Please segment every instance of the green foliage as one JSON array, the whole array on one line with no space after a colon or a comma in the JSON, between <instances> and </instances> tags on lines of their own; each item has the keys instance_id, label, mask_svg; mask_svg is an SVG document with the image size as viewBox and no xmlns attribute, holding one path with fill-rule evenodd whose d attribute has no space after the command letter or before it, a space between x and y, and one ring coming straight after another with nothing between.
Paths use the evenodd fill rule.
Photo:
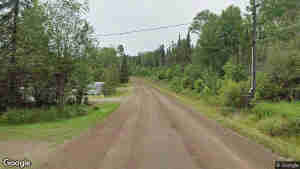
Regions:
<instances>
[{"instance_id":1,"label":"green foliage","mask_svg":"<svg viewBox=\"0 0 300 169\"><path fill-rule=\"evenodd\" d=\"M265 73L258 73L257 80L257 86L256 99L260 100L261 99L267 99L271 100L276 101L280 100L280 96L284 94L286 94L286 89L283 88L276 83L274 83L271 79L270 75L269 75Z\"/></svg>"},{"instance_id":2,"label":"green foliage","mask_svg":"<svg viewBox=\"0 0 300 169\"><path fill-rule=\"evenodd\" d=\"M258 121L258 128L265 133L270 135L273 136L290 136L299 135L300 131L300 117L298 112L300 112L299 102L295 102L291 103L282 101L282 102L275 103L269 102L263 102L256 104L254 108L252 108L251 112L254 113L255 117L255 121Z\"/></svg>"},{"instance_id":3,"label":"green foliage","mask_svg":"<svg viewBox=\"0 0 300 169\"><path fill-rule=\"evenodd\" d=\"M61 119L66 119L87 114L87 107L85 106L67 106L63 107L56 107L33 109L11 109L4 113L1 118L3 123L14 124L15 124L35 123L40 122L53 121Z\"/></svg>"},{"instance_id":4,"label":"green foliage","mask_svg":"<svg viewBox=\"0 0 300 169\"><path fill-rule=\"evenodd\" d=\"M243 81L244 82L235 82L231 80L226 80L223 84L222 88L219 91L219 98L224 106L228 106L233 107L242 108L247 106L246 98L245 95L246 95L248 91L247 82Z\"/></svg>"},{"instance_id":5,"label":"green foliage","mask_svg":"<svg viewBox=\"0 0 300 169\"><path fill-rule=\"evenodd\" d=\"M193 89L195 88L194 83L195 81L201 77L202 69L199 65L191 64L190 64L184 67L184 76L186 79L186 86L188 86L184 88L187 88Z\"/></svg>"},{"instance_id":6,"label":"green foliage","mask_svg":"<svg viewBox=\"0 0 300 169\"><path fill-rule=\"evenodd\" d=\"M233 59L237 65L243 62L241 61L247 60L247 51L250 41L242 40L240 39L244 38L244 33L247 28L244 24L243 18L241 17L241 13L239 8L234 6L230 6L224 10L221 15L217 15L207 10L201 12L195 17L191 27L190 28L192 32L199 35L196 48L192 54L193 62L197 63L206 68L212 70L210 71L221 73L224 65L229 59ZM241 52L240 54L239 49Z\"/></svg>"},{"instance_id":7,"label":"green foliage","mask_svg":"<svg viewBox=\"0 0 300 169\"><path fill-rule=\"evenodd\" d=\"M119 76L120 78L119 72L116 66L112 66L110 69L106 69L104 72L104 80L103 93L105 96L109 96L115 94L116 92L116 88L118 85L120 81L119 80Z\"/></svg>"},{"instance_id":8,"label":"green foliage","mask_svg":"<svg viewBox=\"0 0 300 169\"><path fill-rule=\"evenodd\" d=\"M286 120L278 118L270 117L272 118L267 118L258 122L258 129L259 129L265 133L270 135L273 136L292 136L299 135L300 133L300 121L298 117L298 119Z\"/></svg>"},{"instance_id":9,"label":"green foliage","mask_svg":"<svg viewBox=\"0 0 300 169\"><path fill-rule=\"evenodd\" d=\"M263 132L272 136L278 136L283 134L284 130L284 122L282 120L275 118L270 118L263 120L259 121L257 125L259 130L263 131Z\"/></svg>"},{"instance_id":10,"label":"green foliage","mask_svg":"<svg viewBox=\"0 0 300 169\"><path fill-rule=\"evenodd\" d=\"M222 86L222 80L221 80L219 75L215 72L209 71L204 71L203 73L202 71L202 76L201 76L204 81L206 85L204 86L207 86L203 89L205 89L205 93L209 94L210 95L217 95L218 91Z\"/></svg>"},{"instance_id":11,"label":"green foliage","mask_svg":"<svg viewBox=\"0 0 300 169\"><path fill-rule=\"evenodd\" d=\"M123 83L128 83L129 79L129 75L128 62L128 56L124 55L123 57L122 55L122 62L120 72L120 82Z\"/></svg>"},{"instance_id":12,"label":"green foliage","mask_svg":"<svg viewBox=\"0 0 300 169\"><path fill-rule=\"evenodd\" d=\"M182 83L182 79L178 77L175 77L171 80L170 85L171 89L178 93L182 91L183 91L184 87L183 89Z\"/></svg>"},{"instance_id":13,"label":"green foliage","mask_svg":"<svg viewBox=\"0 0 300 169\"><path fill-rule=\"evenodd\" d=\"M159 70L157 74L158 78L158 80L163 80L167 79L167 73L165 72L168 72L164 69L160 70Z\"/></svg>"},{"instance_id":14,"label":"green foliage","mask_svg":"<svg viewBox=\"0 0 300 169\"><path fill-rule=\"evenodd\" d=\"M290 103L285 101L277 102L278 103L268 102L264 101L266 102L261 102L257 103L253 109L252 108L253 113L254 113L263 118L267 118L270 116L279 116L283 118L291 119L295 119L300 116L299 115L298 112L300 112L300 102L294 102Z\"/></svg>"},{"instance_id":15,"label":"green foliage","mask_svg":"<svg viewBox=\"0 0 300 169\"><path fill-rule=\"evenodd\" d=\"M230 79L236 82L244 81L248 79L248 77L247 68L244 66L240 64L238 65L234 64L230 61L228 62L224 65L223 69L225 73L225 79Z\"/></svg>"},{"instance_id":16,"label":"green foliage","mask_svg":"<svg viewBox=\"0 0 300 169\"><path fill-rule=\"evenodd\" d=\"M119 103L104 103L97 106L97 110L92 107L87 107L88 113L87 115L68 119L64 119L48 122L39 122L30 124L14 125L7 124L1 123L0 128L1 134L0 132L0 137L1 141L18 140L31 140L50 141L53 143L62 144L66 140L70 140L75 136L79 136L82 132L86 132L86 130L90 128L94 128L96 124L100 122L119 107ZM3 132L5 131L11 131L9 132Z\"/></svg>"},{"instance_id":17,"label":"green foliage","mask_svg":"<svg viewBox=\"0 0 300 169\"><path fill-rule=\"evenodd\" d=\"M171 80L174 76L174 72L172 68L168 68L166 72L166 76L168 80Z\"/></svg>"},{"instance_id":18,"label":"green foliage","mask_svg":"<svg viewBox=\"0 0 300 169\"><path fill-rule=\"evenodd\" d=\"M192 86L194 86L194 90L199 93L202 92L203 88L204 90L205 85L204 81L201 79L196 79L198 80L194 81L194 85Z\"/></svg>"}]
</instances>

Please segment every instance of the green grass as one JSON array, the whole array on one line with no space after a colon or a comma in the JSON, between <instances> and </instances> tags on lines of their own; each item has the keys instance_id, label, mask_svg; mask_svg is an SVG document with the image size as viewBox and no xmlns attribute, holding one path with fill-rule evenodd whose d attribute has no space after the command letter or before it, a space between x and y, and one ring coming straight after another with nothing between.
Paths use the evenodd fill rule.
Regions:
<instances>
[{"instance_id":1,"label":"green grass","mask_svg":"<svg viewBox=\"0 0 300 169\"><path fill-rule=\"evenodd\" d=\"M202 98L197 95L187 92L184 94L180 94L176 93L169 89L167 84L163 82L156 83L154 84L151 80L147 80L153 87L157 88L164 93L176 98L184 104L194 107L198 111L204 115L218 122L225 127L230 128L240 134L249 138L255 142L261 144L275 152L280 155L284 157L289 158L296 160L300 160L300 135L288 136L282 136L274 137L267 134L258 129L257 125L258 121L255 113L252 113L248 110L244 110L239 113L229 115L231 116L224 115L223 110L225 108L212 103L211 101L207 101L206 99L211 99L211 97L202 97ZM300 103L298 102L291 103L283 102L278 103L262 102L257 105L257 110L262 109L274 112L275 115L272 114L272 117L281 119L284 117L288 117L292 118L298 116L300 113L299 108Z\"/></svg>"},{"instance_id":2,"label":"green grass","mask_svg":"<svg viewBox=\"0 0 300 169\"><path fill-rule=\"evenodd\" d=\"M110 96L106 96L105 98L114 98L119 97L131 95L130 94L132 91L132 87L131 89L132 84L130 83L125 83L127 84L122 84L117 88L116 89L116 93Z\"/></svg>"},{"instance_id":3,"label":"green grass","mask_svg":"<svg viewBox=\"0 0 300 169\"><path fill-rule=\"evenodd\" d=\"M57 144L63 143L64 141L72 138L72 137L80 135L84 131L96 125L96 123L100 121L114 111L119 107L119 103L104 103L106 104L97 105L98 109L94 108L90 108L88 115L76 117L71 119L66 120L62 120L51 122L47 122L31 124L19 125L10 125L4 124L0 125L0 141L19 140L34 140L45 141Z\"/></svg>"},{"instance_id":4,"label":"green grass","mask_svg":"<svg viewBox=\"0 0 300 169\"><path fill-rule=\"evenodd\" d=\"M89 95L88 98L91 99L101 99L105 98L104 95Z\"/></svg>"},{"instance_id":5,"label":"green grass","mask_svg":"<svg viewBox=\"0 0 300 169\"><path fill-rule=\"evenodd\" d=\"M295 102L291 103L283 101L281 102L276 103L270 102L262 102L257 104L254 109L254 112L263 112L272 114L272 116L279 116L287 118L296 118L300 116L300 102Z\"/></svg>"}]
</instances>

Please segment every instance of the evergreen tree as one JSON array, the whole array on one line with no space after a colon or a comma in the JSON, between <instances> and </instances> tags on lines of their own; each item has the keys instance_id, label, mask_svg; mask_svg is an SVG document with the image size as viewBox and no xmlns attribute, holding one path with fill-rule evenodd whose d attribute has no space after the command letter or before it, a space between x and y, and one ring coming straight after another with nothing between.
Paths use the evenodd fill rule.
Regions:
<instances>
[{"instance_id":1,"label":"evergreen tree","mask_svg":"<svg viewBox=\"0 0 300 169\"><path fill-rule=\"evenodd\" d=\"M128 83L129 79L129 75L128 64L128 57L129 56L126 55L122 56L122 60L120 72L120 82L123 83Z\"/></svg>"},{"instance_id":2,"label":"evergreen tree","mask_svg":"<svg viewBox=\"0 0 300 169\"><path fill-rule=\"evenodd\" d=\"M159 49L160 59L161 59L160 64L161 66L165 66L166 64L166 56L165 51L164 47L165 49L164 45L161 45Z\"/></svg>"},{"instance_id":3,"label":"evergreen tree","mask_svg":"<svg viewBox=\"0 0 300 169\"><path fill-rule=\"evenodd\" d=\"M185 51L186 55L186 56L188 63L189 63L193 62L191 61L192 49L191 43L190 30L187 35L186 44L186 53Z\"/></svg>"}]
</instances>

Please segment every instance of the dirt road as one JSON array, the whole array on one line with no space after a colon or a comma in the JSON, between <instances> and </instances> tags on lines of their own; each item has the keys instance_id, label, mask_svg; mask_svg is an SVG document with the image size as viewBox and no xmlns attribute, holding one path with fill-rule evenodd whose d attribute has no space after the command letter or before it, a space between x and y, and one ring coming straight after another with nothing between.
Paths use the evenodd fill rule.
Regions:
<instances>
[{"instance_id":1,"label":"dirt road","mask_svg":"<svg viewBox=\"0 0 300 169\"><path fill-rule=\"evenodd\" d=\"M168 96L163 95L157 90L146 85L140 80L135 80L134 87L134 94L127 99L116 112L112 113L106 120L90 131L79 138L68 143L61 149L52 155L47 163L43 164L42 169L146 169L272 169L274 161L279 158L260 145L254 144L247 139L236 134L230 130L222 128L215 122L204 117L199 113L191 110Z\"/></svg>"}]
</instances>

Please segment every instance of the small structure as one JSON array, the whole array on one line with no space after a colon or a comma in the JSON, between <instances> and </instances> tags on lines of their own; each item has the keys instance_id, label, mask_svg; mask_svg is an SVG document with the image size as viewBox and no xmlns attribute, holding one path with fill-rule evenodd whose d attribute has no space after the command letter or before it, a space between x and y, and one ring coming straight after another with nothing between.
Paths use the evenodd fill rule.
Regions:
<instances>
[{"instance_id":1,"label":"small structure","mask_svg":"<svg viewBox=\"0 0 300 169\"><path fill-rule=\"evenodd\" d=\"M102 89L103 89L104 82L95 82L89 85L88 86L89 89L87 93L89 95L100 95L98 94L102 93Z\"/></svg>"}]
</instances>

